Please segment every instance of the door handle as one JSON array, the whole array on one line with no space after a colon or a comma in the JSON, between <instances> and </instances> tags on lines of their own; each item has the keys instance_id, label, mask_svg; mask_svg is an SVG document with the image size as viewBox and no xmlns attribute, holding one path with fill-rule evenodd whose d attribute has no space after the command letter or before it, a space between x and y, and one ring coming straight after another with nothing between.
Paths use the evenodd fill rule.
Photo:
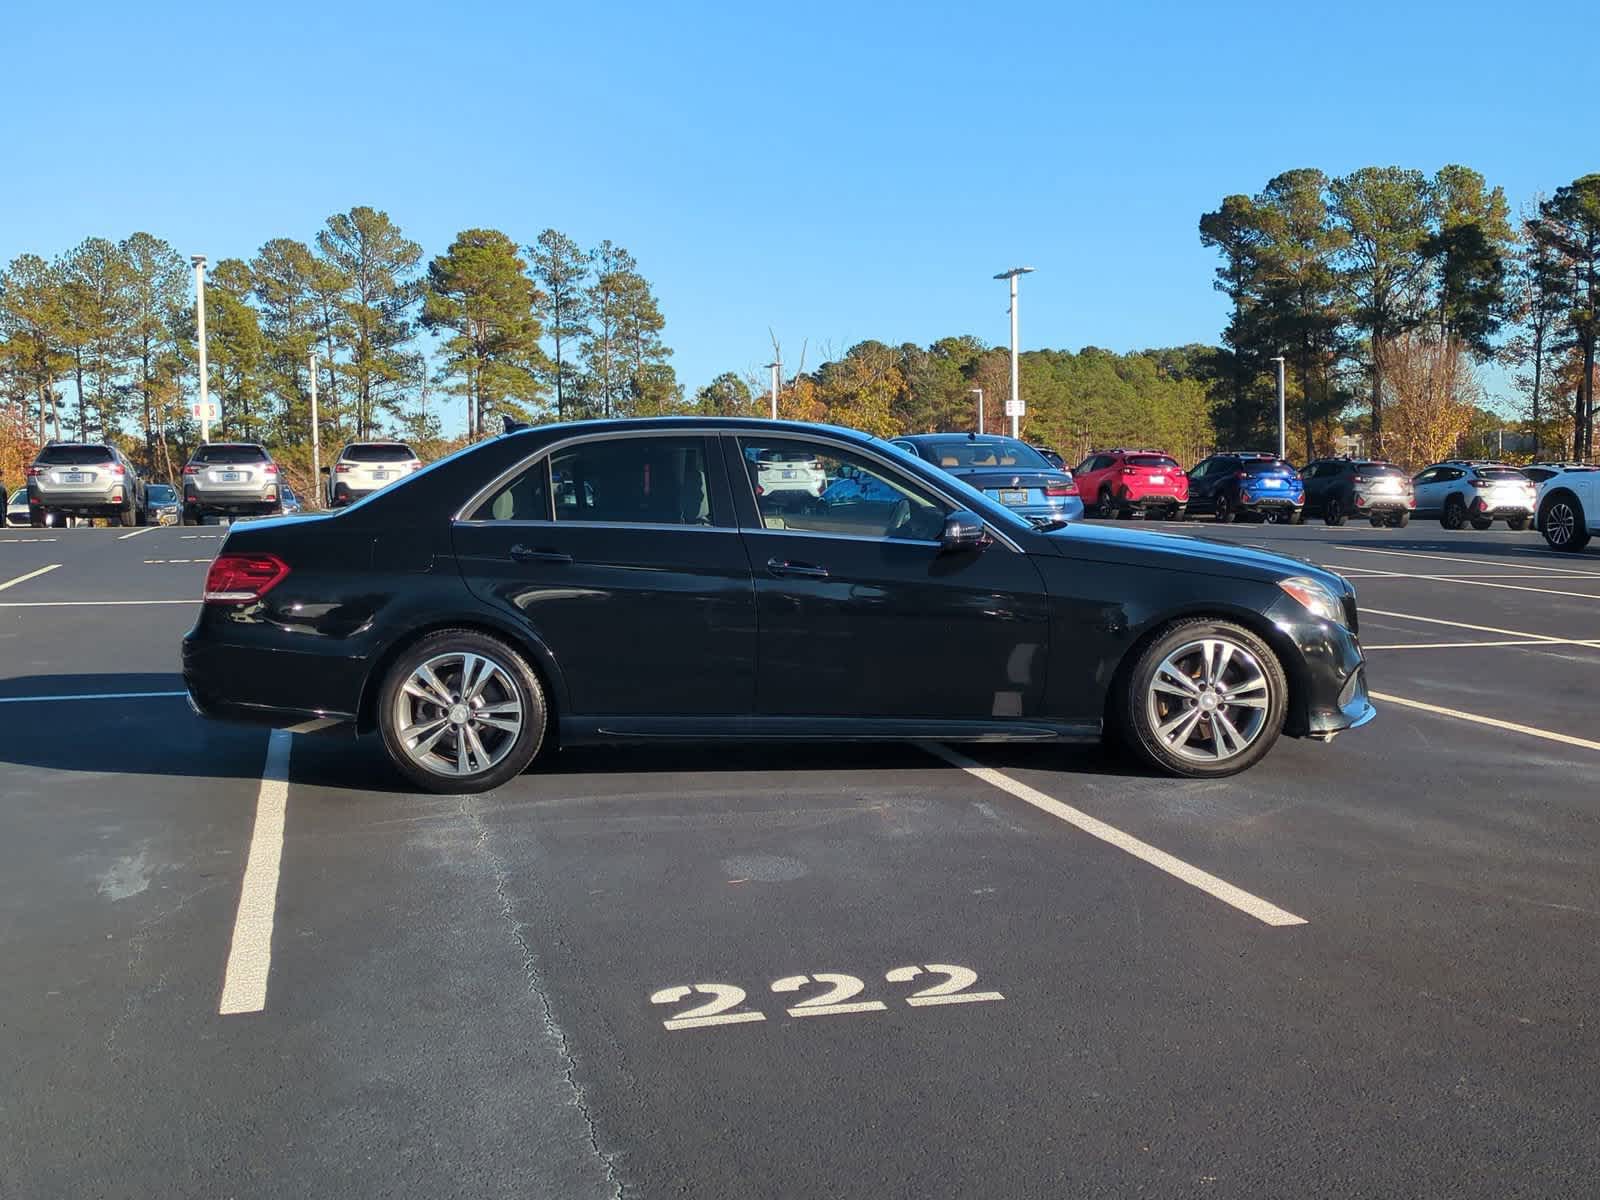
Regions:
<instances>
[{"instance_id":1,"label":"door handle","mask_svg":"<svg viewBox=\"0 0 1600 1200\"><path fill-rule=\"evenodd\" d=\"M537 549L518 544L511 547L509 554L514 561L528 563L572 564L573 560L572 555L556 551Z\"/></svg>"},{"instance_id":2,"label":"door handle","mask_svg":"<svg viewBox=\"0 0 1600 1200\"><path fill-rule=\"evenodd\" d=\"M830 575L826 568L815 564L772 558L766 565L770 574L776 577L793 577L826 578Z\"/></svg>"}]
</instances>

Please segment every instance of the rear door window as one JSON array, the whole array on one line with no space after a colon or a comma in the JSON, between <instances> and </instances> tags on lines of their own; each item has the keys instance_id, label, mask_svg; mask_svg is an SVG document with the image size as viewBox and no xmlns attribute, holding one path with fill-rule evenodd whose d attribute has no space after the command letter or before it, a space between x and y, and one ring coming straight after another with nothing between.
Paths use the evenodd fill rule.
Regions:
<instances>
[{"instance_id":1,"label":"rear door window","mask_svg":"<svg viewBox=\"0 0 1600 1200\"><path fill-rule=\"evenodd\" d=\"M941 536L950 507L911 481L871 459L830 445L751 437L740 439L741 455L763 527L769 530L858 537L935 541ZM815 463L820 489L811 480L775 481L759 467L770 452L794 457L786 460Z\"/></svg>"},{"instance_id":2,"label":"rear door window","mask_svg":"<svg viewBox=\"0 0 1600 1200\"><path fill-rule=\"evenodd\" d=\"M724 515L713 511L706 442L702 437L632 437L593 440L566 447L550 455L550 476L556 520L622 524L708 526L727 523Z\"/></svg>"},{"instance_id":3,"label":"rear door window","mask_svg":"<svg viewBox=\"0 0 1600 1200\"><path fill-rule=\"evenodd\" d=\"M350 462L373 463L408 462L416 458L411 448L402 444L357 444L347 447L341 457Z\"/></svg>"},{"instance_id":4,"label":"rear door window","mask_svg":"<svg viewBox=\"0 0 1600 1200\"><path fill-rule=\"evenodd\" d=\"M475 510L469 519L480 521L496 520L501 521L550 521L552 516L549 501L548 473L549 467L548 459L541 458L538 462L501 488Z\"/></svg>"}]
</instances>

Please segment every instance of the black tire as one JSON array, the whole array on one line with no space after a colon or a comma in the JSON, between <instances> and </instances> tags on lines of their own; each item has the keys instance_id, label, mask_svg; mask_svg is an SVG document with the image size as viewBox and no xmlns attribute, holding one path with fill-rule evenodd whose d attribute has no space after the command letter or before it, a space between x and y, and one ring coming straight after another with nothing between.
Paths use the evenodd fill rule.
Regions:
<instances>
[{"instance_id":1,"label":"black tire","mask_svg":"<svg viewBox=\"0 0 1600 1200\"><path fill-rule=\"evenodd\" d=\"M1341 501L1336 497L1330 497L1325 503L1323 513L1325 523L1329 526L1343 526L1348 519L1348 515L1344 512Z\"/></svg>"},{"instance_id":2,"label":"black tire","mask_svg":"<svg viewBox=\"0 0 1600 1200\"><path fill-rule=\"evenodd\" d=\"M136 524L136 512L131 500L126 507L118 510L116 517L118 524L124 528L133 528Z\"/></svg>"},{"instance_id":3,"label":"black tire","mask_svg":"<svg viewBox=\"0 0 1600 1200\"><path fill-rule=\"evenodd\" d=\"M1115 515L1112 494L1108 487L1102 487L1098 495L1095 515L1101 518L1109 518Z\"/></svg>"},{"instance_id":4,"label":"black tire","mask_svg":"<svg viewBox=\"0 0 1600 1200\"><path fill-rule=\"evenodd\" d=\"M1446 503L1440 518L1441 526L1448 530L1460 530L1465 526L1467 519L1467 510L1460 497L1450 497Z\"/></svg>"},{"instance_id":5,"label":"black tire","mask_svg":"<svg viewBox=\"0 0 1600 1200\"><path fill-rule=\"evenodd\" d=\"M1410 511L1401 510L1391 518L1391 525L1396 528L1404 528L1408 526L1411 520L1412 515Z\"/></svg>"},{"instance_id":6,"label":"black tire","mask_svg":"<svg viewBox=\"0 0 1600 1200\"><path fill-rule=\"evenodd\" d=\"M491 790L520 775L534 759L544 743L549 712L541 682L523 656L502 640L470 630L445 630L428 635L401 654L389 668L378 694L377 722L386 752L398 771L420 790L442 794L476 793ZM514 686L526 717L510 749L499 762L485 770L471 773L441 775L415 762L405 748L396 724L396 699L413 672L432 657L453 653L471 653L493 662Z\"/></svg>"},{"instance_id":7,"label":"black tire","mask_svg":"<svg viewBox=\"0 0 1600 1200\"><path fill-rule=\"evenodd\" d=\"M1475 517L1470 519L1470 524L1475 530L1482 531L1488 531L1493 525L1493 519L1485 517Z\"/></svg>"},{"instance_id":8,"label":"black tire","mask_svg":"<svg viewBox=\"0 0 1600 1200\"><path fill-rule=\"evenodd\" d=\"M1232 622L1192 617L1171 623L1146 645L1135 661L1119 675L1113 700L1113 721L1132 751L1155 769L1168 774L1197 778L1222 778L1246 770L1267 754L1281 733L1287 711L1288 681L1283 666L1271 648L1257 634ZM1162 736L1154 723L1165 713L1150 711L1161 702L1172 703L1175 712L1180 705L1153 695L1152 686L1164 659L1197 642L1215 639L1235 646L1233 662L1239 670L1247 669L1247 661L1237 656L1242 649L1259 668L1267 693L1261 724L1243 750L1215 762L1181 753ZM1223 702L1217 709L1224 717L1257 710L1233 708ZM1199 717L1195 732L1205 729L1213 718Z\"/></svg>"},{"instance_id":9,"label":"black tire","mask_svg":"<svg viewBox=\"0 0 1600 1200\"><path fill-rule=\"evenodd\" d=\"M1135 514L1132 504L1124 502L1116 506L1116 518L1119 520L1131 520Z\"/></svg>"},{"instance_id":10,"label":"black tire","mask_svg":"<svg viewBox=\"0 0 1600 1200\"><path fill-rule=\"evenodd\" d=\"M1168 508L1165 515L1165 520L1176 522L1184 522L1187 518L1186 506L1179 504L1175 504Z\"/></svg>"},{"instance_id":11,"label":"black tire","mask_svg":"<svg viewBox=\"0 0 1600 1200\"><path fill-rule=\"evenodd\" d=\"M1562 491L1547 497L1541 506L1538 516L1538 529L1551 549L1560 552L1577 552L1586 548L1591 536L1587 527L1587 520L1580 501L1569 492Z\"/></svg>"},{"instance_id":12,"label":"black tire","mask_svg":"<svg viewBox=\"0 0 1600 1200\"><path fill-rule=\"evenodd\" d=\"M1523 532L1528 530L1532 523L1532 518L1527 516L1507 518L1507 525L1510 530L1517 532Z\"/></svg>"},{"instance_id":13,"label":"black tire","mask_svg":"<svg viewBox=\"0 0 1600 1200\"><path fill-rule=\"evenodd\" d=\"M35 508L30 510L29 517L29 523L31 528L43 528L47 527L48 521L48 514L42 510Z\"/></svg>"},{"instance_id":14,"label":"black tire","mask_svg":"<svg viewBox=\"0 0 1600 1200\"><path fill-rule=\"evenodd\" d=\"M201 523L200 519L192 508L186 506L181 509L180 522L180 526L196 526Z\"/></svg>"},{"instance_id":15,"label":"black tire","mask_svg":"<svg viewBox=\"0 0 1600 1200\"><path fill-rule=\"evenodd\" d=\"M1227 524L1234 522L1237 515L1228 497L1224 494L1217 496L1215 502L1214 519L1216 523Z\"/></svg>"}]
</instances>

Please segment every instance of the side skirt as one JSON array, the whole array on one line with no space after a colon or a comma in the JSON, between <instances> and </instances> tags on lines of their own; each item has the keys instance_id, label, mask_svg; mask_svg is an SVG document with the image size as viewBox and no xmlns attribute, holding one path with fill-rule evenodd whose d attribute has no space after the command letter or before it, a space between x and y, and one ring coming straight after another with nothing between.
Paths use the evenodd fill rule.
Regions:
<instances>
[{"instance_id":1,"label":"side skirt","mask_svg":"<svg viewBox=\"0 0 1600 1200\"><path fill-rule=\"evenodd\" d=\"M559 734L564 745L675 740L710 741L899 741L923 739L940 741L1094 743L1102 738L1102 722L1097 719L1072 722L768 716L703 716L681 717L626 716L578 716L562 716Z\"/></svg>"}]
</instances>

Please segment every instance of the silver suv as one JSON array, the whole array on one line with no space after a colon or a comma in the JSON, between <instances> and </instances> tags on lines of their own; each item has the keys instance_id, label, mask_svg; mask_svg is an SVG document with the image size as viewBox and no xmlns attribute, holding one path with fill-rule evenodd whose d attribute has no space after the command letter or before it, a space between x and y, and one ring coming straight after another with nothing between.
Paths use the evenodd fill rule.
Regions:
<instances>
[{"instance_id":1,"label":"silver suv","mask_svg":"<svg viewBox=\"0 0 1600 1200\"><path fill-rule=\"evenodd\" d=\"M326 502L330 508L342 507L362 498L420 469L422 464L413 450L407 444L395 442L366 441L347 444L331 468L323 468L326 476Z\"/></svg>"},{"instance_id":2,"label":"silver suv","mask_svg":"<svg viewBox=\"0 0 1600 1200\"><path fill-rule=\"evenodd\" d=\"M197 448L182 471L182 524L188 525L200 524L206 516L274 515L282 512L279 469L262 445L251 443L212 443Z\"/></svg>"},{"instance_id":3,"label":"silver suv","mask_svg":"<svg viewBox=\"0 0 1600 1200\"><path fill-rule=\"evenodd\" d=\"M116 447L108 444L52 442L43 447L26 473L30 523L36 527L64 523L67 516L110 518L128 527L144 523L145 483L132 463Z\"/></svg>"},{"instance_id":4,"label":"silver suv","mask_svg":"<svg viewBox=\"0 0 1600 1200\"><path fill-rule=\"evenodd\" d=\"M1449 460L1429 467L1414 477L1415 516L1437 517L1444 529L1459 530L1469 523L1477 530L1488 530L1496 520L1504 519L1512 531L1528 530L1534 522L1536 487L1522 472L1507 464L1475 460Z\"/></svg>"}]
</instances>

